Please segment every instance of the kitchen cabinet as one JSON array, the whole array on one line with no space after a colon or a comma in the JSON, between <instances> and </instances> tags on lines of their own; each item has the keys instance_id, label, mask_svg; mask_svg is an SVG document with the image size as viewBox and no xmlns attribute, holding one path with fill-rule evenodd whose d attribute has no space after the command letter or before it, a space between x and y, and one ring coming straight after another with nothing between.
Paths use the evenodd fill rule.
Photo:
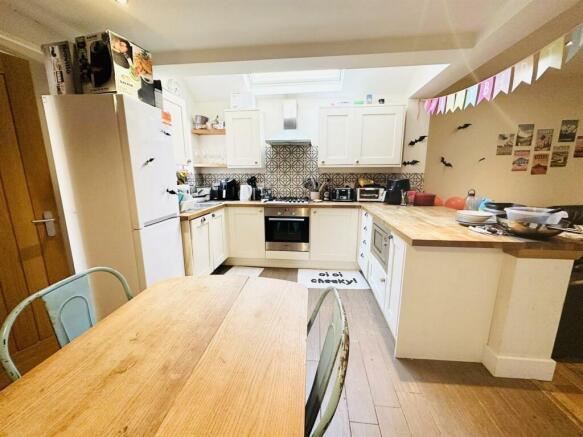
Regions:
<instances>
[{"instance_id":1,"label":"kitchen cabinet","mask_svg":"<svg viewBox=\"0 0 583 437\"><path fill-rule=\"evenodd\" d=\"M247 110L225 110L226 139L226 159L227 167L232 168L261 168L263 164L263 157L265 145L262 138L262 119L260 110L256 109L251 109Z\"/></svg>"},{"instance_id":2,"label":"kitchen cabinet","mask_svg":"<svg viewBox=\"0 0 583 437\"><path fill-rule=\"evenodd\" d=\"M174 156L176 163L184 165L192 163L192 149L190 129L190 120L185 101L181 98L165 91L163 95L163 111L170 113L171 123L167 128L172 138Z\"/></svg>"},{"instance_id":3,"label":"kitchen cabinet","mask_svg":"<svg viewBox=\"0 0 583 437\"><path fill-rule=\"evenodd\" d=\"M211 260L213 271L227 259L227 251L228 249L226 235L226 229L225 210L222 209L210 214L210 244Z\"/></svg>"},{"instance_id":4,"label":"kitchen cabinet","mask_svg":"<svg viewBox=\"0 0 583 437\"><path fill-rule=\"evenodd\" d=\"M395 105L367 105L363 106L332 108L321 108L319 126L319 166L325 166L396 167L401 166L404 132L405 106Z\"/></svg>"},{"instance_id":5,"label":"kitchen cabinet","mask_svg":"<svg viewBox=\"0 0 583 437\"><path fill-rule=\"evenodd\" d=\"M351 164L353 159L352 146L350 136L350 128L352 117L352 109L348 108L321 108L319 118L319 143L318 147L319 163L322 166L333 166Z\"/></svg>"},{"instance_id":6,"label":"kitchen cabinet","mask_svg":"<svg viewBox=\"0 0 583 437\"><path fill-rule=\"evenodd\" d=\"M381 306L386 320L394 337L397 338L397 330L400 304L401 300L406 251L406 244L398 235L393 234L390 244L389 269L389 274L388 283L384 306Z\"/></svg>"},{"instance_id":7,"label":"kitchen cabinet","mask_svg":"<svg viewBox=\"0 0 583 437\"><path fill-rule=\"evenodd\" d=\"M191 275L206 275L211 273L213 269L212 266L210 242L210 221L208 215L190 221L191 251Z\"/></svg>"},{"instance_id":8,"label":"kitchen cabinet","mask_svg":"<svg viewBox=\"0 0 583 437\"><path fill-rule=\"evenodd\" d=\"M371 256L369 264L369 276L368 281L374 296L381 310L385 307L385 303L387 284L387 274L385 270L379 261L373 256Z\"/></svg>"},{"instance_id":9,"label":"kitchen cabinet","mask_svg":"<svg viewBox=\"0 0 583 437\"><path fill-rule=\"evenodd\" d=\"M321 261L339 261L354 262L356 258L356 254L358 246L358 234L359 210L355 208L312 208L310 215L310 259Z\"/></svg>"},{"instance_id":10,"label":"kitchen cabinet","mask_svg":"<svg viewBox=\"0 0 583 437\"><path fill-rule=\"evenodd\" d=\"M185 267L187 275L204 275L209 274L225 261L227 257L227 246L225 212L223 209L189 221L187 230L188 234L183 236L183 242L185 250L185 257L186 263L191 263Z\"/></svg>"},{"instance_id":11,"label":"kitchen cabinet","mask_svg":"<svg viewBox=\"0 0 583 437\"><path fill-rule=\"evenodd\" d=\"M229 239L229 256L236 258L265 258L265 240L264 217L264 209L251 207L233 207L228 209Z\"/></svg>"},{"instance_id":12,"label":"kitchen cabinet","mask_svg":"<svg viewBox=\"0 0 583 437\"><path fill-rule=\"evenodd\" d=\"M369 278L369 262L371 255L370 250L372 223L372 216L367 211L361 211L360 226L359 238L358 261L359 266L363 274L368 281Z\"/></svg>"}]
</instances>

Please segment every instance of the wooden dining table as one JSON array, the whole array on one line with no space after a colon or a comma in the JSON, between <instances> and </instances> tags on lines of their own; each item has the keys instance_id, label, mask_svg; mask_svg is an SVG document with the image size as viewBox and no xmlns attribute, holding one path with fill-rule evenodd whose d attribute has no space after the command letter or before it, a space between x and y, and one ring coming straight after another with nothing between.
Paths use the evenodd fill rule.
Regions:
<instances>
[{"instance_id":1,"label":"wooden dining table","mask_svg":"<svg viewBox=\"0 0 583 437\"><path fill-rule=\"evenodd\" d=\"M278 435L299 436L304 434L306 340L308 291L298 283L273 279L215 275L171 279L148 288L99 322L91 329L0 392L0 435L33 435L208 436Z\"/></svg>"}]
</instances>

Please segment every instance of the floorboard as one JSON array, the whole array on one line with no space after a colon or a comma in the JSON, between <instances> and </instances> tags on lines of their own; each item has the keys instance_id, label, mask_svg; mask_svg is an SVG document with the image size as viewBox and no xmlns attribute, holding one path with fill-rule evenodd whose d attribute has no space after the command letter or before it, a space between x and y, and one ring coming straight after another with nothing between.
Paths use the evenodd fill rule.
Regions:
<instances>
[{"instance_id":1,"label":"floorboard","mask_svg":"<svg viewBox=\"0 0 583 437\"><path fill-rule=\"evenodd\" d=\"M336 415L326 433L326 437L365 436L377 437L408 436L583 436L583 363L558 363L554 381L548 382L495 378L480 364L422 360L394 359L394 340L370 290L339 290L347 315L351 339L349 365L344 395L340 400ZM307 345L308 367L306 387L310 388L331 313L330 302L325 302L309 336ZM261 276L293 281L297 281L297 269L266 268ZM308 314L310 314L323 289L310 289Z\"/></svg>"}]
</instances>

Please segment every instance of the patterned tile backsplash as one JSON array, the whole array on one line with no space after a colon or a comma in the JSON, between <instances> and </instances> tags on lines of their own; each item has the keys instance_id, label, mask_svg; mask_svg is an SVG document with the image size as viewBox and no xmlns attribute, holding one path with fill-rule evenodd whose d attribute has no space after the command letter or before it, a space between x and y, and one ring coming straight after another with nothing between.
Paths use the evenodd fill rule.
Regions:
<instances>
[{"instance_id":1,"label":"patterned tile backsplash","mask_svg":"<svg viewBox=\"0 0 583 437\"><path fill-rule=\"evenodd\" d=\"M317 164L318 152L316 146L266 146L265 169L260 170L256 173L206 173L197 172L195 180L196 186L209 186L225 178L234 178L240 183L244 183L253 174L257 177L257 186L272 188L274 196L308 196L309 192L303 186L303 182L308 176L313 176L321 182L328 181L332 187L341 187L354 184L359 177L363 177L374 180L378 184L387 185L388 181L403 178L410 178L412 189L423 190L423 173L392 173L388 172L382 173L335 173L329 172L325 169L319 169Z\"/></svg>"}]
</instances>

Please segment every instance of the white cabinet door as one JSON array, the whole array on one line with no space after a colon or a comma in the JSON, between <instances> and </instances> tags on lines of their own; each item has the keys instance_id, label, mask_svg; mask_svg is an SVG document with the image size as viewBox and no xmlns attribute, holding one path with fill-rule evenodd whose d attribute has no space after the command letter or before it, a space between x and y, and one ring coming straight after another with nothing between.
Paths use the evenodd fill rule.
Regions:
<instances>
[{"instance_id":1,"label":"white cabinet door","mask_svg":"<svg viewBox=\"0 0 583 437\"><path fill-rule=\"evenodd\" d=\"M226 143L227 154L226 159L228 168L257 168L262 166L262 159L264 146L261 136L261 115L259 110L238 110L236 111L225 111Z\"/></svg>"},{"instance_id":2,"label":"white cabinet door","mask_svg":"<svg viewBox=\"0 0 583 437\"><path fill-rule=\"evenodd\" d=\"M190 228L192 243L192 275L206 275L211 273L213 269L212 265L210 243L210 221L208 215L190 221Z\"/></svg>"},{"instance_id":3,"label":"white cabinet door","mask_svg":"<svg viewBox=\"0 0 583 437\"><path fill-rule=\"evenodd\" d=\"M127 96L117 96L124 149L124 155L128 155L131 177L128 181L135 194L135 203L130 201L130 206L133 212L133 223L134 229L140 229L144 226L178 214L179 210L177 195L168 193L168 189L175 188L176 184L175 165L169 136L165 135L161 119L161 111L157 108Z\"/></svg>"},{"instance_id":4,"label":"white cabinet door","mask_svg":"<svg viewBox=\"0 0 583 437\"><path fill-rule=\"evenodd\" d=\"M264 219L264 209L251 207L230 207L228 211L229 235L229 256L239 258L265 258L265 242Z\"/></svg>"},{"instance_id":5,"label":"white cabinet door","mask_svg":"<svg viewBox=\"0 0 583 437\"><path fill-rule=\"evenodd\" d=\"M171 136L173 147L175 163L179 164L190 164L192 161L192 150L191 143L190 122L185 101L181 98L165 91L163 95L163 110L169 113L171 118L171 125L167 127Z\"/></svg>"},{"instance_id":6,"label":"white cabinet door","mask_svg":"<svg viewBox=\"0 0 583 437\"><path fill-rule=\"evenodd\" d=\"M389 263L389 285L387 291L387 298L384 309L385 318L394 337L397 338L397 330L402 288L406 253L406 243L400 238L393 234L391 241L391 259Z\"/></svg>"},{"instance_id":7,"label":"white cabinet door","mask_svg":"<svg viewBox=\"0 0 583 437\"><path fill-rule=\"evenodd\" d=\"M310 257L312 260L333 261L343 261L352 262L356 261L358 230L358 209L348 208L312 208L310 218Z\"/></svg>"},{"instance_id":8,"label":"white cabinet door","mask_svg":"<svg viewBox=\"0 0 583 437\"><path fill-rule=\"evenodd\" d=\"M377 259L373 255L370 259L369 274L369 284L381 311L385 308L385 303L387 279L387 275L385 271Z\"/></svg>"},{"instance_id":9,"label":"white cabinet door","mask_svg":"<svg viewBox=\"0 0 583 437\"><path fill-rule=\"evenodd\" d=\"M225 210L223 209L212 213L206 217L210 217L210 245L212 265L212 270L215 270L218 266L224 262L227 257L227 247L225 222Z\"/></svg>"},{"instance_id":10,"label":"white cabinet door","mask_svg":"<svg viewBox=\"0 0 583 437\"><path fill-rule=\"evenodd\" d=\"M319 156L318 162L320 166L333 166L352 165L354 160L353 153L353 145L351 141L351 133L352 109L348 108L322 108L320 111L318 152Z\"/></svg>"},{"instance_id":11,"label":"white cabinet door","mask_svg":"<svg viewBox=\"0 0 583 437\"><path fill-rule=\"evenodd\" d=\"M362 166L379 165L401 165L404 129L404 118L405 108L401 106L382 106L368 107L354 108L355 121L352 125L358 137L354 140L358 146L356 153L355 164Z\"/></svg>"}]
</instances>

